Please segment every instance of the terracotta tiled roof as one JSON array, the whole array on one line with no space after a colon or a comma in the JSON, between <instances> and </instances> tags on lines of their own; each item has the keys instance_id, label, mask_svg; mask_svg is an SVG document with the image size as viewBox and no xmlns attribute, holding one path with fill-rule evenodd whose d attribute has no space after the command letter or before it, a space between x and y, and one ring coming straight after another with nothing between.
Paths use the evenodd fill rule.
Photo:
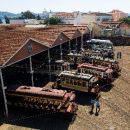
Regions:
<instances>
[{"instance_id":1,"label":"terracotta tiled roof","mask_svg":"<svg viewBox=\"0 0 130 130\"><path fill-rule=\"evenodd\" d=\"M34 39L39 42L42 43L44 42L48 44L47 46L49 47L53 46L54 43L62 31L67 37L72 38L76 30L79 28L79 30L85 30L85 27L67 26L63 26L59 25L57 26L50 26L46 28L38 29L30 29L26 28L23 26L0 26L0 66L2 66L8 59L14 55L17 50L19 50L22 45L24 45L27 40L31 38L32 39Z\"/></svg>"},{"instance_id":2,"label":"terracotta tiled roof","mask_svg":"<svg viewBox=\"0 0 130 130\"><path fill-rule=\"evenodd\" d=\"M24 44L27 39L32 38L38 41L39 42L44 42L48 43L48 46L51 46L57 38L58 37L58 33L43 33L39 32L41 33L35 31L35 32L28 31L24 32L10 31L9 32L5 31L0 31L0 65L4 64L17 50L19 50L20 47Z\"/></svg>"},{"instance_id":3,"label":"terracotta tiled roof","mask_svg":"<svg viewBox=\"0 0 130 130\"><path fill-rule=\"evenodd\" d=\"M17 37L18 36L11 38L5 38L5 36L3 40L3 38L0 38L0 65L3 65L20 47L27 39L27 38L23 36Z\"/></svg>"},{"instance_id":4,"label":"terracotta tiled roof","mask_svg":"<svg viewBox=\"0 0 130 130\"><path fill-rule=\"evenodd\" d=\"M70 18L74 18L75 17L74 13L61 12L57 12L54 16L59 17L64 17L67 18L65 17Z\"/></svg>"}]
</instances>

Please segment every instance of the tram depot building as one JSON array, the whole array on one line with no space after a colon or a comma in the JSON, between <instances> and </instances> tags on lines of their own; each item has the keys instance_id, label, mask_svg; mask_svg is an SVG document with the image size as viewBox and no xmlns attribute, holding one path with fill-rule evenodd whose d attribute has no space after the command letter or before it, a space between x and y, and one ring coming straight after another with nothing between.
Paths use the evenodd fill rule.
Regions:
<instances>
[{"instance_id":1,"label":"tram depot building","mask_svg":"<svg viewBox=\"0 0 130 130\"><path fill-rule=\"evenodd\" d=\"M57 80L56 79L56 75L60 73L62 69L60 65L64 62L67 62L67 55L71 50L75 50L78 52L82 48L85 41L89 39L89 30L87 26L82 26L62 25L52 25L54 26L50 26L43 28L27 28L23 26L1 26L0 29L0 80L0 84L3 88L7 88L11 86L12 85L17 85L38 86L42 87L46 85L48 82Z\"/></svg>"}]
</instances>

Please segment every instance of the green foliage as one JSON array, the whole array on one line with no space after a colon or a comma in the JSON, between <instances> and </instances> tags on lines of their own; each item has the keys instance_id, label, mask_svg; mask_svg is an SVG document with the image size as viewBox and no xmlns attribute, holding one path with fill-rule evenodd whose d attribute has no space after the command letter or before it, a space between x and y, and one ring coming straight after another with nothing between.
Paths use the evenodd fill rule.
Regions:
<instances>
[{"instance_id":1,"label":"green foliage","mask_svg":"<svg viewBox=\"0 0 130 130\"><path fill-rule=\"evenodd\" d=\"M38 14L36 18L37 20L41 20L41 18L39 14Z\"/></svg>"},{"instance_id":2,"label":"green foliage","mask_svg":"<svg viewBox=\"0 0 130 130\"><path fill-rule=\"evenodd\" d=\"M45 20L45 24L56 25L60 23L61 23L61 19L57 17L52 17L50 18L49 18Z\"/></svg>"},{"instance_id":3,"label":"green foliage","mask_svg":"<svg viewBox=\"0 0 130 130\"><path fill-rule=\"evenodd\" d=\"M2 24L3 23L1 18L0 20L0 24Z\"/></svg>"},{"instance_id":4,"label":"green foliage","mask_svg":"<svg viewBox=\"0 0 130 130\"><path fill-rule=\"evenodd\" d=\"M120 21L126 23L130 25L130 18L126 17L119 20Z\"/></svg>"},{"instance_id":5,"label":"green foliage","mask_svg":"<svg viewBox=\"0 0 130 130\"><path fill-rule=\"evenodd\" d=\"M9 24L10 22L10 20L6 15L4 16L6 24Z\"/></svg>"},{"instance_id":6,"label":"green foliage","mask_svg":"<svg viewBox=\"0 0 130 130\"><path fill-rule=\"evenodd\" d=\"M31 12L29 11L25 11L27 12L21 12L21 17L18 18L22 19L35 19L35 15Z\"/></svg>"}]
</instances>

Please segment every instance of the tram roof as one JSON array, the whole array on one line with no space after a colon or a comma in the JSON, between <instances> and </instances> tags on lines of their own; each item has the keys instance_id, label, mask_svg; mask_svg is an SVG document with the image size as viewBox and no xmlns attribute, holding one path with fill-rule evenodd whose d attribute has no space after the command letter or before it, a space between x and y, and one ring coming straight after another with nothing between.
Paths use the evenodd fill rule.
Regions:
<instances>
[{"instance_id":1,"label":"tram roof","mask_svg":"<svg viewBox=\"0 0 130 130\"><path fill-rule=\"evenodd\" d=\"M79 73L77 73L73 71L64 71L60 73L59 76L63 76L61 75L66 76L73 77L83 79L90 80L93 76L94 75L88 74L81 73L83 74Z\"/></svg>"},{"instance_id":2,"label":"tram roof","mask_svg":"<svg viewBox=\"0 0 130 130\"><path fill-rule=\"evenodd\" d=\"M14 88L12 87L11 89L11 87L7 90L12 91L14 91L22 93L31 93L45 96L49 96L62 97L63 98L66 92L67 91L62 90L50 89L46 89L38 87L26 86L20 86L15 89L15 86Z\"/></svg>"},{"instance_id":3,"label":"tram roof","mask_svg":"<svg viewBox=\"0 0 130 130\"><path fill-rule=\"evenodd\" d=\"M89 42L93 42L98 43L96 42L100 43L104 43L113 44L110 40L106 40L98 39L92 39L87 41L89 44Z\"/></svg>"},{"instance_id":4,"label":"tram roof","mask_svg":"<svg viewBox=\"0 0 130 130\"><path fill-rule=\"evenodd\" d=\"M104 71L104 72L108 70L109 68L104 66L98 65L95 66L95 65L88 63L85 63L81 64L77 67L82 68L86 68L98 70L100 71Z\"/></svg>"},{"instance_id":5,"label":"tram roof","mask_svg":"<svg viewBox=\"0 0 130 130\"><path fill-rule=\"evenodd\" d=\"M99 56L92 56L89 58L94 59L104 61L112 63L118 62L114 59L106 58L104 59L103 57Z\"/></svg>"}]
</instances>

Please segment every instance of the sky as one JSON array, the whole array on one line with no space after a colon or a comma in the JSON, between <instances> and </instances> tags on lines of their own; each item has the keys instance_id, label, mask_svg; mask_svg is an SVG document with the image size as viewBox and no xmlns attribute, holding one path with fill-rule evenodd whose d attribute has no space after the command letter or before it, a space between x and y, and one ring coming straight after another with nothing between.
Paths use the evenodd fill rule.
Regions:
<instances>
[{"instance_id":1,"label":"sky","mask_svg":"<svg viewBox=\"0 0 130 130\"><path fill-rule=\"evenodd\" d=\"M130 0L0 0L0 11L8 11L14 13L19 13L23 11L29 10L33 12L40 13L44 10L46 9L48 11L64 11L69 12L76 11L87 12L92 11L109 12L114 9L118 9L127 13L130 13Z\"/></svg>"}]
</instances>

